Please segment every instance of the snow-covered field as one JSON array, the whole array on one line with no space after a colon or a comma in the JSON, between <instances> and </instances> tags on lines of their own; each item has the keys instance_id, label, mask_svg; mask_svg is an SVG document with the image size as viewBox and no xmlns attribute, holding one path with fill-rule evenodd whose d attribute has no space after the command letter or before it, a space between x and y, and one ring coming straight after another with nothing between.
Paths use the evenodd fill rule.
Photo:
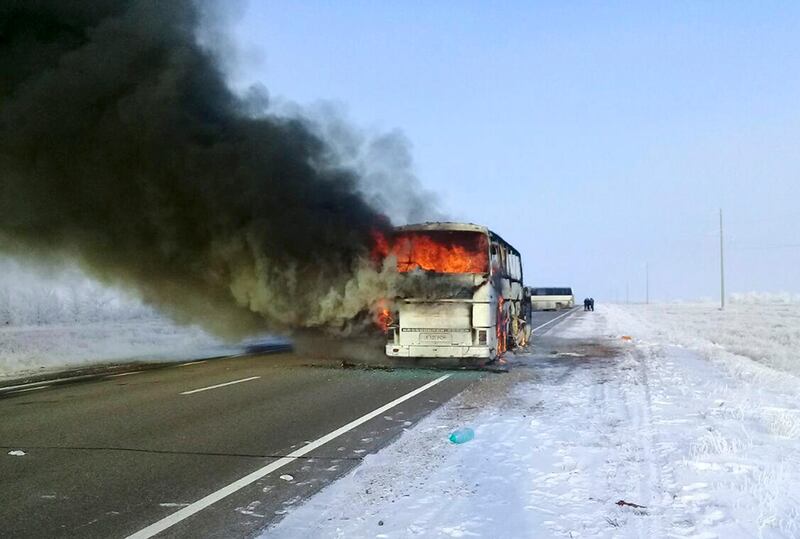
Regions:
<instances>
[{"instance_id":1,"label":"snow-covered field","mask_svg":"<svg viewBox=\"0 0 800 539\"><path fill-rule=\"evenodd\" d=\"M800 379L765 366L776 361L784 367L792 352L773 343L764 350L735 337L737 325L752 323L751 331L766 341L779 316L766 322L737 309L725 314L738 320L735 324L718 323L725 338L709 345L713 323L699 310L678 311L685 306L654 308L600 306L595 313L579 313L541 338L535 355L513 358L512 374L494 377L477 384L403 434L397 442L368 457L354 471L290 512L264 537L693 537L697 538L800 537ZM475 429L475 440L459 446L448 442L449 432L465 425ZM760 363L723 349L727 342L737 353L750 352ZM791 337L782 346L792 348Z\"/></svg>"},{"instance_id":2,"label":"snow-covered field","mask_svg":"<svg viewBox=\"0 0 800 539\"><path fill-rule=\"evenodd\" d=\"M624 308L640 320L663 341L676 343L699 350L712 359L731 359L730 354L743 356L770 367L800 375L800 301L784 296L763 296L748 295L736 297L736 301L721 311L718 305L709 303L658 305L631 305Z\"/></svg>"}]
</instances>

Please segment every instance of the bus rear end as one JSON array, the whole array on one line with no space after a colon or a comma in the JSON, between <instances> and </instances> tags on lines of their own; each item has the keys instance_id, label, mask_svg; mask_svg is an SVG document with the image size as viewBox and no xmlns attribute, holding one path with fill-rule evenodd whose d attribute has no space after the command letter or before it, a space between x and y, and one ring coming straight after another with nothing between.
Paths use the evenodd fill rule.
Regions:
<instances>
[{"instance_id":1,"label":"bus rear end","mask_svg":"<svg viewBox=\"0 0 800 539\"><path fill-rule=\"evenodd\" d=\"M557 288L551 287L543 288L532 288L530 300L533 310L555 310L568 309L574 307L575 301L574 295L572 289L568 287Z\"/></svg>"},{"instance_id":2,"label":"bus rear end","mask_svg":"<svg viewBox=\"0 0 800 539\"><path fill-rule=\"evenodd\" d=\"M416 302L403 299L398 308L398 324L393 328L386 346L386 355L398 357L492 358L487 336L491 330L488 326L482 329L473 327L473 305L469 302L458 301L448 302Z\"/></svg>"},{"instance_id":3,"label":"bus rear end","mask_svg":"<svg viewBox=\"0 0 800 539\"><path fill-rule=\"evenodd\" d=\"M493 296L489 278L489 238L487 232L474 225L452 226L439 228L430 225L422 229L400 229L392 239L390 254L396 257L398 271L410 275L415 281L418 293L395 299L395 311L387 331L386 355L394 357L463 358L481 358L490 359L497 356L496 317L491 307Z\"/></svg>"}]
</instances>

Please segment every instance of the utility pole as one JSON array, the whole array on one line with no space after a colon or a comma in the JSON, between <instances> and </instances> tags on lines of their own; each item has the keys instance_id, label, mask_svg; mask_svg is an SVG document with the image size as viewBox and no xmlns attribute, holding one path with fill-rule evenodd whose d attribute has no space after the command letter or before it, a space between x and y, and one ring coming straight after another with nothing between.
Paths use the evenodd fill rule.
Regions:
<instances>
[{"instance_id":1,"label":"utility pole","mask_svg":"<svg viewBox=\"0 0 800 539\"><path fill-rule=\"evenodd\" d=\"M629 282L626 281L625 298L626 298L625 303L628 304L630 303L629 296Z\"/></svg>"},{"instance_id":2,"label":"utility pole","mask_svg":"<svg viewBox=\"0 0 800 539\"><path fill-rule=\"evenodd\" d=\"M649 304L649 263L645 263L646 281L646 304Z\"/></svg>"},{"instance_id":3,"label":"utility pole","mask_svg":"<svg viewBox=\"0 0 800 539\"><path fill-rule=\"evenodd\" d=\"M720 246L720 300L721 310L724 310L725 306L725 290L724 267L724 253L723 230L723 213L720 207L719 214L719 224Z\"/></svg>"}]
</instances>

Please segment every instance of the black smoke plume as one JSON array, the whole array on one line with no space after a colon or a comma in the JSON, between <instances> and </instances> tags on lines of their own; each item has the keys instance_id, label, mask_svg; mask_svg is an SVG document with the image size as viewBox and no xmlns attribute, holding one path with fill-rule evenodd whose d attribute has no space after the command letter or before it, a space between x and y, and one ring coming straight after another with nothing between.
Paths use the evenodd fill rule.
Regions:
<instances>
[{"instance_id":1,"label":"black smoke plume","mask_svg":"<svg viewBox=\"0 0 800 539\"><path fill-rule=\"evenodd\" d=\"M235 335L257 330L320 327L344 332L352 319L391 286L385 272L373 270L369 264L371 234L390 226L368 192L360 170L341 160L341 152L303 117L252 111L258 100L242 98L229 89L216 55L197 42L202 10L192 1L114 0L70 1L4 0L0 5L0 247L9 254L53 261L73 260L99 280L136 291L138 295L184 322L197 322L221 334ZM377 149L391 150L390 137Z\"/></svg>"}]
</instances>

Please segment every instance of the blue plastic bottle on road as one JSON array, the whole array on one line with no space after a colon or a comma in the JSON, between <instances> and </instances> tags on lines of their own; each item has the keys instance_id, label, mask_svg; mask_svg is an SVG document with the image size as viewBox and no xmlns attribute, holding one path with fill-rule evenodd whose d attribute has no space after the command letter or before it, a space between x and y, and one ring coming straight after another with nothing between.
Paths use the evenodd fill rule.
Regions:
<instances>
[{"instance_id":1,"label":"blue plastic bottle on road","mask_svg":"<svg viewBox=\"0 0 800 539\"><path fill-rule=\"evenodd\" d=\"M455 431L450 434L449 439L452 443L458 444L462 444L467 442L473 439L475 435L474 430L468 427L464 427Z\"/></svg>"}]
</instances>

